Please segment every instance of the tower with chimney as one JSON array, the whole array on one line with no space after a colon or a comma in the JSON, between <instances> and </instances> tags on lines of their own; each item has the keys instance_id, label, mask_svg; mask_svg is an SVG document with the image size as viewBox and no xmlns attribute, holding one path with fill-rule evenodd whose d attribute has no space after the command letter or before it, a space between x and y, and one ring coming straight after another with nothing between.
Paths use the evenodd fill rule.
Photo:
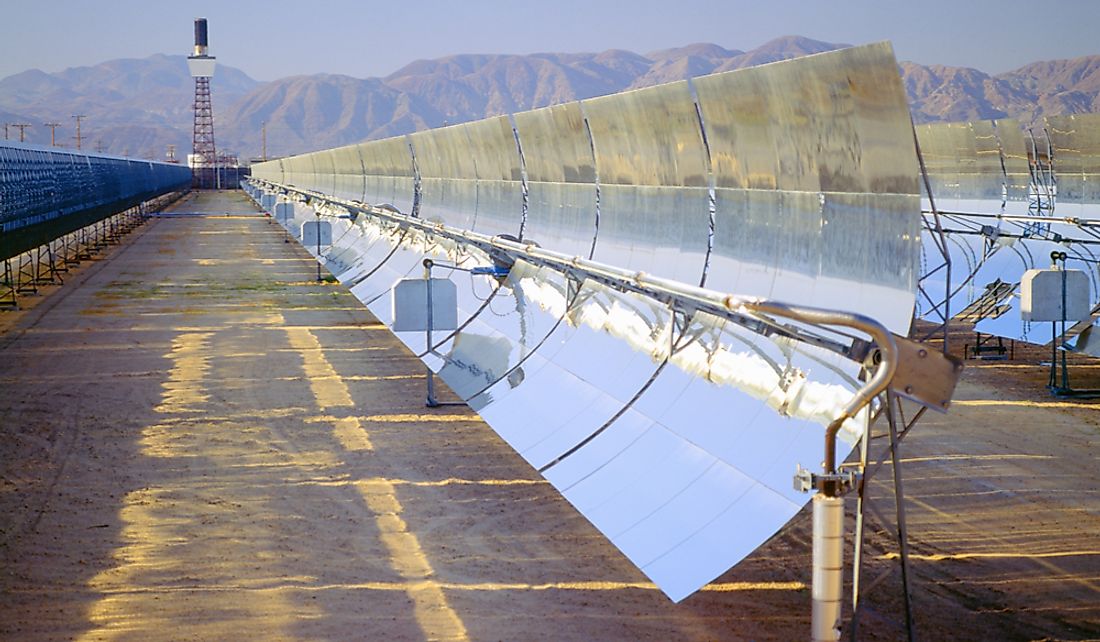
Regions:
<instances>
[{"instance_id":1,"label":"tower with chimney","mask_svg":"<svg viewBox=\"0 0 1100 642\"><path fill-rule=\"evenodd\" d=\"M207 19L198 17L194 22L195 43L193 55L188 57L188 64L191 75L195 81L193 140L193 149L188 162L192 169L192 184L194 188L207 189L217 188L217 159L214 138L214 129L210 89L210 81L215 69L215 57L208 55L208 40Z\"/></svg>"}]
</instances>

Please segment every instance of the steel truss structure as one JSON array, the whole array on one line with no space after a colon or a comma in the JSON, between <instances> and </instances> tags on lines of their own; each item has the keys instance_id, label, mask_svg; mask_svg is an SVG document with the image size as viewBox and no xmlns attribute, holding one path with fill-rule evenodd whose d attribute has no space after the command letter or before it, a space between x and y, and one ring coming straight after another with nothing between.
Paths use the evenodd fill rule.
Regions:
<instances>
[{"instance_id":1,"label":"steel truss structure","mask_svg":"<svg viewBox=\"0 0 1100 642\"><path fill-rule=\"evenodd\" d=\"M35 248L0 261L0 308L18 308L20 296L37 295L40 286L65 284L63 276L71 268L93 259L102 251L110 246L120 244L128 234L144 224L150 217L152 212L158 211L180 197L183 193L173 193L136 205L107 218L63 235Z\"/></svg>"},{"instance_id":2,"label":"steel truss structure","mask_svg":"<svg viewBox=\"0 0 1100 642\"><path fill-rule=\"evenodd\" d=\"M216 151L214 137L214 123L210 87L211 78L207 76L196 76L195 81L193 136L193 173L192 186L197 189L214 189L217 180Z\"/></svg>"}]
</instances>

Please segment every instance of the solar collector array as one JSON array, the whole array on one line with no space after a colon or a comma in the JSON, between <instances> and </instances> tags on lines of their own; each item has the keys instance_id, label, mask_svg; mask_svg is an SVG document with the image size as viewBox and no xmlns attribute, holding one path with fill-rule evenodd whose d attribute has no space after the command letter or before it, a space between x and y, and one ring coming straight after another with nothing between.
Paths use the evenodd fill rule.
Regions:
<instances>
[{"instance_id":1,"label":"solar collector array","mask_svg":"<svg viewBox=\"0 0 1100 642\"><path fill-rule=\"evenodd\" d=\"M1048 117L1045 129L1037 136L1031 131L1027 139L1018 122L1010 119L921 125L916 130L938 211L947 213L942 223L950 232L947 241L953 264L951 307L952 315L968 309L981 312L974 326L978 332L1045 345L1055 337L1052 324L1024 321L1020 314L1019 284L1025 270L1050 267L1050 252L1066 252L1071 258L1070 268L1083 269L1091 281L1094 306L1100 294L1100 274L1095 246L1068 240L1088 238L1079 226L1064 222L1064 217L1096 218L1100 199L1100 117L1093 115ZM931 275L926 288L934 292L944 292L943 272ZM933 245L925 231L925 267L935 267ZM1045 185L1042 164L1050 162L1054 169L1054 185ZM1037 163L1035 179L1029 163L1029 151ZM1002 217L1030 215L1030 222ZM919 311L926 317L933 311L927 304ZM1048 188L1055 197L1053 211L1050 207Z\"/></svg>"},{"instance_id":2,"label":"solar collector array","mask_svg":"<svg viewBox=\"0 0 1100 642\"><path fill-rule=\"evenodd\" d=\"M10 258L157 196L189 187L191 178L190 169L176 165L0 141L0 259Z\"/></svg>"},{"instance_id":3,"label":"solar collector array","mask_svg":"<svg viewBox=\"0 0 1100 642\"><path fill-rule=\"evenodd\" d=\"M588 100L260 164L253 168L254 177L375 205L384 203L456 229L520 237L557 251L717 290L869 314L905 335L913 310L920 222L916 166L905 96L889 44L877 44ZM761 335L702 312L683 319L657 300L614 290L591 280L571 283L564 274L520 260L500 282L458 272L460 329L425 346L423 332L397 334L508 442L673 599L682 599L752 551L799 510L808 498L790 487L795 463L814 467L820 460L823 428L858 387L859 366L827 350ZM321 252L335 273L385 324L393 323L387 294L396 279L422 275L422 257L448 258L466 266L491 264L490 257L366 216L334 218L335 241ZM850 447L862 429L866 416L848 423L842 437ZM312 215L313 205L290 223L290 230ZM353 179L356 166L363 172L362 193Z\"/></svg>"}]
</instances>

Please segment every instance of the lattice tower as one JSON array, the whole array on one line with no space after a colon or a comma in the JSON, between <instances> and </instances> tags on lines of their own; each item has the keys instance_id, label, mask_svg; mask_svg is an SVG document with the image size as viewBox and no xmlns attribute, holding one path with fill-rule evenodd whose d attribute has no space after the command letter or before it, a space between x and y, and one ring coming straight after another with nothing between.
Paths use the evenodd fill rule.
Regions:
<instances>
[{"instance_id":1,"label":"lattice tower","mask_svg":"<svg viewBox=\"0 0 1100 642\"><path fill-rule=\"evenodd\" d=\"M213 188L215 184L215 162L216 156L212 107L210 89L210 77L198 76L195 80L193 143L194 162L193 167L193 188Z\"/></svg>"}]
</instances>

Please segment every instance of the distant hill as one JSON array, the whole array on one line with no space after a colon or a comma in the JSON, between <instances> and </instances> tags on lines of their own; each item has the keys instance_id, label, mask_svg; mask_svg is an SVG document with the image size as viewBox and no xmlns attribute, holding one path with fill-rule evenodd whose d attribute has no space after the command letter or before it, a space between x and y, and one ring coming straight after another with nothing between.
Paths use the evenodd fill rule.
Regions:
<instances>
[{"instance_id":1,"label":"distant hill","mask_svg":"<svg viewBox=\"0 0 1100 642\"><path fill-rule=\"evenodd\" d=\"M261 84L233 67L219 66L212 86L217 147L246 158L260 155L262 124L266 122L268 156L293 154L605 94L817 53L848 46L786 35L747 52L704 42L641 54L618 50L575 54L549 53L525 55L465 54L413 62L384 78L363 79L329 74L289 77ZM180 159L190 150L192 82L183 56L158 55L139 60L119 60L49 74L32 69L0 80L0 117L6 122L29 122L28 140L48 145L50 132L42 123L59 121L58 140L70 143L74 134L72 114L86 114L84 132L88 149L99 143L109 152L161 158L168 143L175 144ZM1012 117L1031 124L1046 115L1100 111L1100 55L1033 63L996 77L975 69L901 62L900 68L916 122Z\"/></svg>"},{"instance_id":2,"label":"distant hill","mask_svg":"<svg viewBox=\"0 0 1100 642\"><path fill-rule=\"evenodd\" d=\"M370 138L382 138L433 126L443 120L434 109L417 97L389 86L380 79L357 79L350 76L320 74L280 79L263 85L242 98L220 119L216 118L216 140L229 140L239 148L250 150L250 155L258 155L262 125L267 122L267 147L270 155L280 155L299 150L330 148Z\"/></svg>"},{"instance_id":3,"label":"distant hill","mask_svg":"<svg viewBox=\"0 0 1100 642\"><path fill-rule=\"evenodd\" d=\"M92 66L72 68L50 74L37 70L30 70L0 79L0 111L15 112L34 126L26 130L30 142L50 144L50 131L42 123L53 122L62 124L57 129L58 142L74 145L75 125L73 114L85 114L82 127L85 149L103 148L106 152L120 154L127 152L135 156L163 158L166 144L177 144L177 153L181 158L190 151L192 136L191 129L194 82L188 72L185 56L157 55L142 59L119 59ZM232 105L261 84L234 67L219 66L212 82L212 97L217 123Z\"/></svg>"}]
</instances>

